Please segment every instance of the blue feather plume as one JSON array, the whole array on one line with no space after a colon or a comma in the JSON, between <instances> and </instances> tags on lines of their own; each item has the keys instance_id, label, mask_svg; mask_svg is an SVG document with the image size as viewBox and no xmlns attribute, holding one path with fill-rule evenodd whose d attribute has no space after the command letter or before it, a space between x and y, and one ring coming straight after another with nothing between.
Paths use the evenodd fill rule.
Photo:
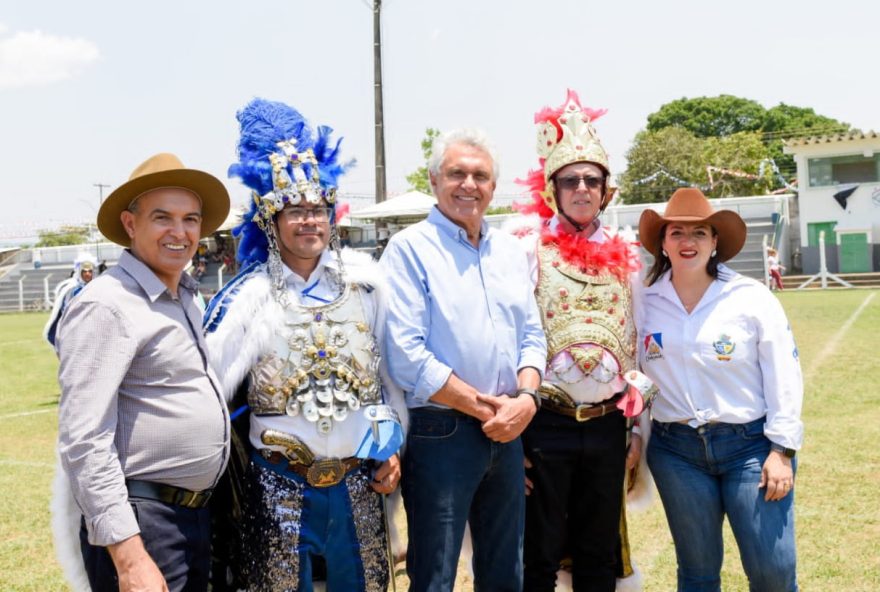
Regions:
<instances>
[{"instance_id":1,"label":"blue feather plume","mask_svg":"<svg viewBox=\"0 0 880 592\"><path fill-rule=\"evenodd\" d=\"M237 113L241 133L238 145L238 161L230 166L228 171L229 177L238 177L246 185L261 196L273 190L272 170L269 155L279 151L278 142L295 139L297 151L313 150L318 164L319 183L323 189L337 188L339 178L355 162L339 163L341 138L334 143L331 139L332 127L318 126L316 135L306 119L295 109L283 103L255 98ZM263 231L253 220L258 211L258 205L252 200L251 207L241 223L232 232L240 238L238 257L240 264L246 266L254 262L265 262L268 257L268 240ZM311 174L309 167L303 166L307 175Z\"/></svg>"}]
</instances>

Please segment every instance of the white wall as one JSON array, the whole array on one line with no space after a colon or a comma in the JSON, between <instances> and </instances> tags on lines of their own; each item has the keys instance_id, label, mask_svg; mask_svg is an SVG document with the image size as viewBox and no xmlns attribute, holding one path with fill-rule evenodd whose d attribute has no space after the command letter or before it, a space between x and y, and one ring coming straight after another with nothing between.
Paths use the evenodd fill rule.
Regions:
<instances>
[{"instance_id":1,"label":"white wall","mask_svg":"<svg viewBox=\"0 0 880 592\"><path fill-rule=\"evenodd\" d=\"M880 183L862 183L854 193L848 198L846 211L842 209L832 195L840 190L839 186L809 187L808 159L880 152L880 138L866 138L857 140L837 141L787 148L786 152L794 153L798 171L799 212L801 247L808 246L808 223L837 221L837 230L870 230L872 234L871 240L875 243L880 242Z\"/></svg>"}]
</instances>

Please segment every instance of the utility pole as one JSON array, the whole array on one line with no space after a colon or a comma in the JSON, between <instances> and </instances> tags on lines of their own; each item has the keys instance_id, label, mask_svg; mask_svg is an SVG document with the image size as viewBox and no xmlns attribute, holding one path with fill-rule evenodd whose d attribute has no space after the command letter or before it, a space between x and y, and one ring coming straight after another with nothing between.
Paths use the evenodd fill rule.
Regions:
<instances>
[{"instance_id":1,"label":"utility pole","mask_svg":"<svg viewBox=\"0 0 880 592\"><path fill-rule=\"evenodd\" d=\"M100 209L103 202L103 192L104 188L108 188L112 186L108 184L98 183L92 184L99 189L99 202L98 213ZM99 265L100 263L99 245L100 243L100 232L97 226L97 220L96 223L96 243L95 241L96 259Z\"/></svg>"},{"instance_id":2,"label":"utility pole","mask_svg":"<svg viewBox=\"0 0 880 592\"><path fill-rule=\"evenodd\" d=\"M373 12L374 56L374 100L375 122L375 171L376 176L375 185L376 192L375 199L376 203L383 202L386 198L385 144L384 137L383 106L382 77L381 48L381 0L373 0L372 8Z\"/></svg>"}]
</instances>

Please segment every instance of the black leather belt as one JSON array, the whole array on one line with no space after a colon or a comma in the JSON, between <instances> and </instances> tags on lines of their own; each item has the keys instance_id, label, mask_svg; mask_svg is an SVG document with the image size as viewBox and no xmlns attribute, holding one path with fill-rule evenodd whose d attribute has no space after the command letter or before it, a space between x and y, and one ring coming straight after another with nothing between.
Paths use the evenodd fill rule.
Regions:
<instances>
[{"instance_id":1,"label":"black leather belt","mask_svg":"<svg viewBox=\"0 0 880 592\"><path fill-rule=\"evenodd\" d=\"M196 492L173 486L153 482L137 480L127 480L126 485L130 497L134 497L154 500L191 509L198 509L206 506L212 494L212 489Z\"/></svg>"}]
</instances>

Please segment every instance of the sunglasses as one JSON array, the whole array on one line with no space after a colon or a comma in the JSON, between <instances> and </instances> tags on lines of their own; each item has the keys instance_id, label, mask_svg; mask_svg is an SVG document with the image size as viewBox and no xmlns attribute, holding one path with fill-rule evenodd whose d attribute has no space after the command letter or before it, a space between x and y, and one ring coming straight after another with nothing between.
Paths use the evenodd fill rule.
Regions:
<instances>
[{"instance_id":1,"label":"sunglasses","mask_svg":"<svg viewBox=\"0 0 880 592\"><path fill-rule=\"evenodd\" d=\"M565 176L559 178L555 181L558 187L563 190L575 191L579 188L582 181L587 189L593 190L601 188L604 183L604 177L600 177L586 176L582 177L578 176Z\"/></svg>"}]
</instances>

